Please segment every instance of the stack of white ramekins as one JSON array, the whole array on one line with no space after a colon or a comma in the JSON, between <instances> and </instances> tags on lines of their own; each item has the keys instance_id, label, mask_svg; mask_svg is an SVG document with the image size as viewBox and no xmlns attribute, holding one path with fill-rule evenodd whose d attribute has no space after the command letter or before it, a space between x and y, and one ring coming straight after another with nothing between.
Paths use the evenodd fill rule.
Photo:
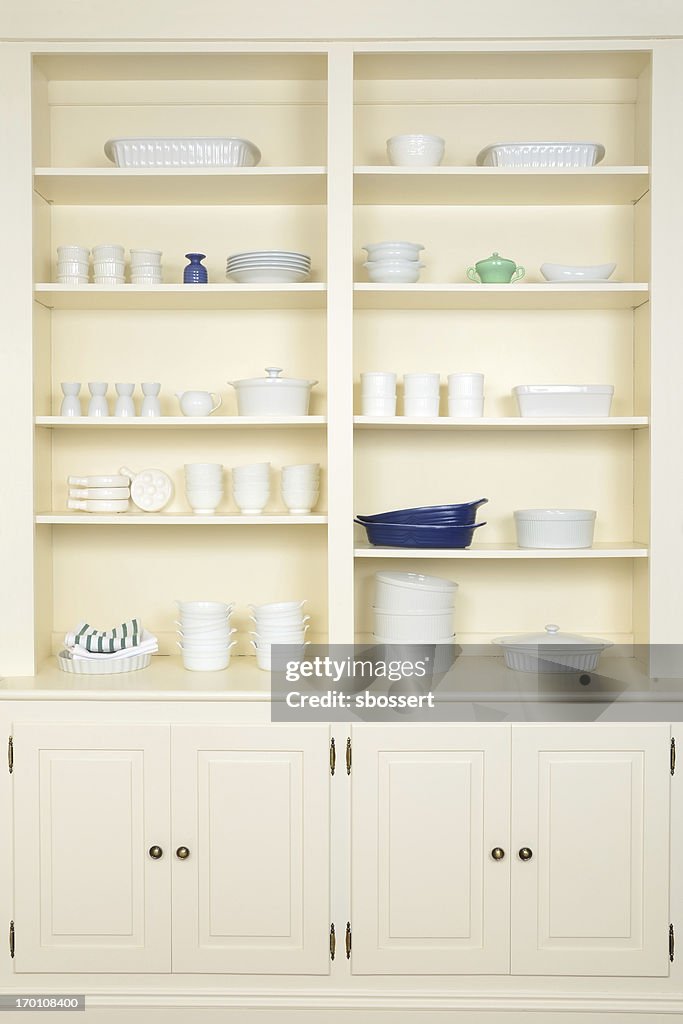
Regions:
<instances>
[{"instance_id":1,"label":"stack of white ramekins","mask_svg":"<svg viewBox=\"0 0 683 1024\"><path fill-rule=\"evenodd\" d=\"M93 247L93 261L94 283L98 285L123 285L125 281L125 251L123 245L113 244L101 244Z\"/></svg>"},{"instance_id":2,"label":"stack of white ramekins","mask_svg":"<svg viewBox=\"0 0 683 1024\"><path fill-rule=\"evenodd\" d=\"M374 627L373 639L378 643L393 644L429 644L454 642L454 603L459 584L448 579L411 572L380 571L375 574L375 603L373 607Z\"/></svg>"},{"instance_id":3,"label":"stack of white ramekins","mask_svg":"<svg viewBox=\"0 0 683 1024\"><path fill-rule=\"evenodd\" d=\"M130 249L130 265L131 283L148 287L162 283L161 251L142 249Z\"/></svg>"},{"instance_id":4,"label":"stack of white ramekins","mask_svg":"<svg viewBox=\"0 0 683 1024\"><path fill-rule=\"evenodd\" d=\"M256 652L257 664L260 669L271 671L271 649L273 644L294 646L304 648L309 616L305 616L303 612L305 601L291 601L265 604L260 606L251 605L253 613L251 617L255 625L251 642Z\"/></svg>"},{"instance_id":5,"label":"stack of white ramekins","mask_svg":"<svg viewBox=\"0 0 683 1024\"><path fill-rule=\"evenodd\" d=\"M282 466L281 475L281 490L283 502L291 514L306 514L310 513L319 500L320 490L320 467L318 463Z\"/></svg>"},{"instance_id":6,"label":"stack of white ramekins","mask_svg":"<svg viewBox=\"0 0 683 1024\"><path fill-rule=\"evenodd\" d=\"M88 284L89 278L89 262L90 252L89 248L74 245L57 246L58 259L57 278L58 284L69 285L79 285Z\"/></svg>"},{"instance_id":7,"label":"stack of white ramekins","mask_svg":"<svg viewBox=\"0 0 683 1024\"><path fill-rule=\"evenodd\" d=\"M207 515L214 514L223 497L223 465L211 463L184 464L185 485L187 500L194 513Z\"/></svg>"},{"instance_id":8,"label":"stack of white ramekins","mask_svg":"<svg viewBox=\"0 0 683 1024\"><path fill-rule=\"evenodd\" d=\"M448 400L449 416L454 418L463 417L483 417L484 397L484 375L480 373L453 373L448 376Z\"/></svg>"},{"instance_id":9,"label":"stack of white ramekins","mask_svg":"<svg viewBox=\"0 0 683 1024\"><path fill-rule=\"evenodd\" d=\"M391 283L400 284L415 283L419 280L420 270L425 266L420 261L420 251L424 248L421 244L401 241L397 242L388 241L363 245L368 254L368 259L364 264L371 282L376 283Z\"/></svg>"},{"instance_id":10,"label":"stack of white ramekins","mask_svg":"<svg viewBox=\"0 0 683 1024\"><path fill-rule=\"evenodd\" d=\"M369 372L360 374L361 382L361 411L363 416L392 417L396 416L396 386L397 374L392 372Z\"/></svg>"},{"instance_id":11,"label":"stack of white ramekins","mask_svg":"<svg viewBox=\"0 0 683 1024\"><path fill-rule=\"evenodd\" d=\"M270 495L270 462L233 467L232 472L232 490L235 503L242 514L251 515L261 514L269 501Z\"/></svg>"},{"instance_id":12,"label":"stack of white ramekins","mask_svg":"<svg viewBox=\"0 0 683 1024\"><path fill-rule=\"evenodd\" d=\"M233 606L218 601L198 601L184 602L178 601L179 616L177 636L184 667L193 671L219 671L229 667L231 650L235 643L230 637L237 631L230 628L230 618Z\"/></svg>"},{"instance_id":13,"label":"stack of white ramekins","mask_svg":"<svg viewBox=\"0 0 683 1024\"><path fill-rule=\"evenodd\" d=\"M408 373L403 376L404 388L404 415L408 417L438 417L440 401L440 373Z\"/></svg>"}]
</instances>

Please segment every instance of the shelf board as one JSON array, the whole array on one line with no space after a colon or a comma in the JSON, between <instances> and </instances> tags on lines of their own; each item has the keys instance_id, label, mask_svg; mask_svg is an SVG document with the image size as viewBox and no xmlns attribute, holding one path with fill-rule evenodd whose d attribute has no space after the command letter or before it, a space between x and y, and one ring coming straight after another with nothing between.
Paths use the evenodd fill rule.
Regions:
<instances>
[{"instance_id":1,"label":"shelf board","mask_svg":"<svg viewBox=\"0 0 683 1024\"><path fill-rule=\"evenodd\" d=\"M566 309L575 310L636 308L649 300L649 285L642 283L614 283L579 285L557 285L536 283L504 285L452 284L390 284L356 283L354 287L356 309L448 309L493 310Z\"/></svg>"},{"instance_id":2,"label":"shelf board","mask_svg":"<svg viewBox=\"0 0 683 1024\"><path fill-rule=\"evenodd\" d=\"M356 558L379 558L390 559L399 558L422 559L584 559L607 558L648 558L648 550L645 545L635 542L614 542L612 543L597 543L588 549L519 549L516 544L489 544L481 543L469 549L395 548L372 546L366 543L358 546L353 550Z\"/></svg>"},{"instance_id":3,"label":"shelf board","mask_svg":"<svg viewBox=\"0 0 683 1024\"><path fill-rule=\"evenodd\" d=\"M621 205L636 203L649 190L649 168L644 166L538 169L455 166L424 167L360 166L355 168L354 197L356 203L362 205Z\"/></svg>"},{"instance_id":4,"label":"shelf board","mask_svg":"<svg viewBox=\"0 0 683 1024\"><path fill-rule=\"evenodd\" d=\"M575 417L571 418L527 417L473 417L469 418L431 417L418 418L401 416L393 417L380 417L354 416L354 426L360 429L387 430L399 429L420 430L514 430L598 430L621 429L643 429L649 425L649 417L603 417L595 418Z\"/></svg>"},{"instance_id":5,"label":"shelf board","mask_svg":"<svg viewBox=\"0 0 683 1024\"><path fill-rule=\"evenodd\" d=\"M285 427L303 428L324 426L327 421L325 416L302 416L274 417L236 416L217 416L199 417L167 416L149 418L145 417L120 418L111 416L107 417L86 417L38 416L35 420L36 427L55 429L107 429L122 430L181 429L196 428L203 429L259 427L274 429Z\"/></svg>"},{"instance_id":6,"label":"shelf board","mask_svg":"<svg viewBox=\"0 0 683 1024\"><path fill-rule=\"evenodd\" d=\"M314 167L160 168L62 168L40 167L34 171L34 189L47 203L63 205L258 205L320 205L326 203L326 168Z\"/></svg>"},{"instance_id":7,"label":"shelf board","mask_svg":"<svg viewBox=\"0 0 683 1024\"><path fill-rule=\"evenodd\" d=\"M34 287L35 300L50 309L81 310L106 309L149 310L280 309L299 308L324 308L326 303L326 285L321 283L256 285L252 284L215 284L199 285L165 284L148 287L140 285L102 286L91 284L79 286L41 283Z\"/></svg>"},{"instance_id":8,"label":"shelf board","mask_svg":"<svg viewBox=\"0 0 683 1024\"><path fill-rule=\"evenodd\" d=\"M288 513L267 513L259 515L243 515L237 514L223 515L167 514L123 513L106 515L77 511L56 513L40 513L35 516L36 524L95 526L99 525L144 526L258 526L326 525L328 519L326 514L292 515Z\"/></svg>"}]
</instances>

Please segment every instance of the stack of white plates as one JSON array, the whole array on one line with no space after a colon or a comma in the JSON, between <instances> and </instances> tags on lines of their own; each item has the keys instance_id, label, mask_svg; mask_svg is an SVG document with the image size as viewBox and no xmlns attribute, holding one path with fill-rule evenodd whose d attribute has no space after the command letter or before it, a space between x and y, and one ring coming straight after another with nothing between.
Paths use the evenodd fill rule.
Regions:
<instances>
[{"instance_id":1,"label":"stack of white plates","mask_svg":"<svg viewBox=\"0 0 683 1024\"><path fill-rule=\"evenodd\" d=\"M239 252L227 258L226 276L240 283L302 283L310 277L311 259L307 254L277 250Z\"/></svg>"},{"instance_id":2,"label":"stack of white plates","mask_svg":"<svg viewBox=\"0 0 683 1024\"><path fill-rule=\"evenodd\" d=\"M451 642L454 637L454 600L459 585L450 580L411 572L386 572L377 572L375 579L374 639L381 643L401 643L414 644Z\"/></svg>"},{"instance_id":3,"label":"stack of white plates","mask_svg":"<svg viewBox=\"0 0 683 1024\"><path fill-rule=\"evenodd\" d=\"M198 601L184 602L178 601L179 616L177 636L182 655L183 664L186 669L196 671L219 671L229 667L231 650L235 643L230 637L237 631L230 628L230 617L234 606L215 601Z\"/></svg>"},{"instance_id":4,"label":"stack of white plates","mask_svg":"<svg viewBox=\"0 0 683 1024\"><path fill-rule=\"evenodd\" d=\"M255 624L255 629L251 634L254 638L251 643L256 652L257 664L260 669L271 671L271 649L273 644L304 646L310 616L305 616L303 612L305 601L291 601L266 604L259 606L250 606L253 612L252 620Z\"/></svg>"}]
</instances>

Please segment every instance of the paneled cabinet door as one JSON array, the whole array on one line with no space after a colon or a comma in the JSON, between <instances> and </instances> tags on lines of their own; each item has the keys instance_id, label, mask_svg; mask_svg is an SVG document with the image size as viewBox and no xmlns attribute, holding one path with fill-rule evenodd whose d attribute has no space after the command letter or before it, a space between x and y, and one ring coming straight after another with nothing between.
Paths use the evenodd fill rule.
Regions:
<instances>
[{"instance_id":1,"label":"paneled cabinet door","mask_svg":"<svg viewBox=\"0 0 683 1024\"><path fill-rule=\"evenodd\" d=\"M434 725L422 726L353 726L352 813L352 970L354 974L444 974L507 973L509 969L509 867L510 727L506 725Z\"/></svg>"},{"instance_id":2,"label":"paneled cabinet door","mask_svg":"<svg viewBox=\"0 0 683 1024\"><path fill-rule=\"evenodd\" d=\"M294 726L269 724L264 726L173 726L173 970L178 972L327 974L329 970L329 730L327 725Z\"/></svg>"},{"instance_id":3,"label":"paneled cabinet door","mask_svg":"<svg viewBox=\"0 0 683 1024\"><path fill-rule=\"evenodd\" d=\"M513 726L512 970L518 974L662 976L668 975L669 803L670 798L669 725L589 725Z\"/></svg>"},{"instance_id":4,"label":"paneled cabinet door","mask_svg":"<svg viewBox=\"0 0 683 1024\"><path fill-rule=\"evenodd\" d=\"M15 761L13 774L16 944L15 970L19 972L170 972L169 728L165 726L50 723L17 723L14 730ZM164 850L161 859L150 858L148 849L157 844Z\"/></svg>"}]
</instances>

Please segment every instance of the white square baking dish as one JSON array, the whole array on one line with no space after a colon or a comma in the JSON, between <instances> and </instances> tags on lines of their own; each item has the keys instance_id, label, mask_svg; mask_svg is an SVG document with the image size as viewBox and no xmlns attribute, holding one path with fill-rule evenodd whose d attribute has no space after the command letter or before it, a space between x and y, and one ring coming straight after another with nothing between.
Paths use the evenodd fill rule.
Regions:
<instances>
[{"instance_id":1,"label":"white square baking dish","mask_svg":"<svg viewBox=\"0 0 683 1024\"><path fill-rule=\"evenodd\" d=\"M614 390L613 385L521 385L513 388L518 404L520 417L609 417Z\"/></svg>"}]
</instances>

